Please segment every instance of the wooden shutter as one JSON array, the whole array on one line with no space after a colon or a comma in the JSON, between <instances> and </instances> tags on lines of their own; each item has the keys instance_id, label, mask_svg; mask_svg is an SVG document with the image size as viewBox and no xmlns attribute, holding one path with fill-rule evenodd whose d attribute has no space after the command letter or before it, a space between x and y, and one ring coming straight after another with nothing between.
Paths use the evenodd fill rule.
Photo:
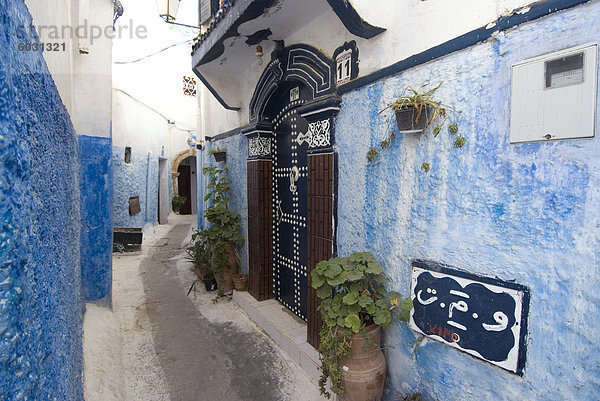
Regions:
<instances>
[{"instance_id":1,"label":"wooden shutter","mask_svg":"<svg viewBox=\"0 0 600 401\"><path fill-rule=\"evenodd\" d=\"M310 285L310 273L319 261L328 259L332 257L334 232L333 227L333 209L334 201L333 197L334 163L334 154L315 154L308 156L308 203L307 207L308 229L308 276L309 280L308 297L308 319L307 342L318 349L319 339L319 332L322 326L322 321L317 308L320 302L315 290Z\"/></svg>"},{"instance_id":2,"label":"wooden shutter","mask_svg":"<svg viewBox=\"0 0 600 401\"><path fill-rule=\"evenodd\" d=\"M256 299L260 301L271 298L273 286L272 238L271 234L272 228L272 162L263 160L249 160L247 164L248 219L249 279L248 292Z\"/></svg>"}]
</instances>

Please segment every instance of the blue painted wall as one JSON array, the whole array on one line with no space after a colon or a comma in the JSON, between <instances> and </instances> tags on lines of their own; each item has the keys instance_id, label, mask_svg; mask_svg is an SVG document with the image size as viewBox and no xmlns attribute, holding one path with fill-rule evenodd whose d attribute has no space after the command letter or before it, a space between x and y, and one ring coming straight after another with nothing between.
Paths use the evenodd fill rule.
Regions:
<instances>
[{"instance_id":1,"label":"blue painted wall","mask_svg":"<svg viewBox=\"0 0 600 401\"><path fill-rule=\"evenodd\" d=\"M107 138L84 136L78 136L78 146L80 169L79 177L81 192L81 220L82 224L81 237L81 270L84 294L87 301L93 301L104 300L110 303L110 298L112 279L112 179L111 160L112 154L111 139Z\"/></svg>"},{"instance_id":2,"label":"blue painted wall","mask_svg":"<svg viewBox=\"0 0 600 401\"><path fill-rule=\"evenodd\" d=\"M600 3L594 2L564 12L554 14L496 35L489 41L439 59L344 95L336 126L337 148L339 155L338 230L338 251L341 256L357 251L370 250L383 265L390 278L389 287L408 295L410 282L410 262L415 259L426 259L449 264L479 275L515 281L531 289L527 360L522 378L436 342L416 342L417 337L401 322L386 330L386 350L390 383L387 398L420 390L430 400L561 400L600 399L600 341L595 331L600 317L600 228L600 124L596 123L596 139L510 145L509 138L511 64L528 58L600 39ZM376 164L368 164L365 156L370 146L377 144L389 130L388 120L377 113L408 86L418 87L426 83L445 83L437 92L439 98L461 110L466 119L459 120L461 133L469 139L465 148L453 149L451 137L447 132L434 139L430 131L423 135L399 135ZM433 164L429 174L419 170L422 162Z\"/></svg>"},{"instance_id":3,"label":"blue painted wall","mask_svg":"<svg viewBox=\"0 0 600 401\"><path fill-rule=\"evenodd\" d=\"M247 233L248 227L247 210L247 172L246 161L248 157L248 143L246 138L242 135L235 135L216 141L208 142L203 156L205 166L213 166L218 164L222 167L224 166L228 168L228 178L231 185L229 209L241 215L241 233L245 239L244 246L239 248L239 252L241 261L240 273L248 273L248 238ZM227 159L225 163L216 163L213 156L208 154L209 151L218 148L224 148L227 152ZM204 184L208 184L208 177L204 175ZM198 208L198 214L200 215L202 209ZM210 205L208 201L205 207Z\"/></svg>"},{"instance_id":4,"label":"blue painted wall","mask_svg":"<svg viewBox=\"0 0 600 401\"><path fill-rule=\"evenodd\" d=\"M112 147L112 166L114 183L113 202L113 226L118 227L136 227L143 228L148 224L158 224L158 156L136 152L136 148L132 148L131 161L128 165L124 160L125 147ZM139 196L141 212L135 215L129 215L129 197Z\"/></svg>"},{"instance_id":5,"label":"blue painted wall","mask_svg":"<svg viewBox=\"0 0 600 401\"><path fill-rule=\"evenodd\" d=\"M80 262L80 224L77 139L68 115L40 52L20 52L17 47L19 42L37 42L37 38L30 35L31 18L22 0L0 0L1 35L0 40L0 370L0 400L83 400L81 335L84 305L81 287Z\"/></svg>"}]
</instances>

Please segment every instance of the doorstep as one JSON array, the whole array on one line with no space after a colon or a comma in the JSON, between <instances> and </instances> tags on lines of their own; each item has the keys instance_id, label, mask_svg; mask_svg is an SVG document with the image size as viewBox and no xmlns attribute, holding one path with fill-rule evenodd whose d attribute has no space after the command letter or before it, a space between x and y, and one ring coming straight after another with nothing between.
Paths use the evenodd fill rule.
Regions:
<instances>
[{"instance_id":1,"label":"doorstep","mask_svg":"<svg viewBox=\"0 0 600 401\"><path fill-rule=\"evenodd\" d=\"M247 292L234 291L233 297L233 301L245 311L252 320L271 337L288 356L298 364L307 374L312 382L318 385L318 381L320 376L319 366L320 366L318 353L311 345L307 343L307 326L305 322L300 319L275 300L271 299L264 301L257 301Z\"/></svg>"}]
</instances>

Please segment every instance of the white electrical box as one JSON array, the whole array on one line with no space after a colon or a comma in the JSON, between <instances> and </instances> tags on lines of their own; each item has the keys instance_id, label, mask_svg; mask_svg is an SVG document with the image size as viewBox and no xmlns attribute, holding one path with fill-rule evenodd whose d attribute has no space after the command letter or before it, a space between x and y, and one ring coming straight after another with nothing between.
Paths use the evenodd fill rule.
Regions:
<instances>
[{"instance_id":1,"label":"white electrical box","mask_svg":"<svg viewBox=\"0 0 600 401\"><path fill-rule=\"evenodd\" d=\"M597 44L588 44L529 59L512 66L510 136L511 143L594 137L597 83Z\"/></svg>"}]
</instances>

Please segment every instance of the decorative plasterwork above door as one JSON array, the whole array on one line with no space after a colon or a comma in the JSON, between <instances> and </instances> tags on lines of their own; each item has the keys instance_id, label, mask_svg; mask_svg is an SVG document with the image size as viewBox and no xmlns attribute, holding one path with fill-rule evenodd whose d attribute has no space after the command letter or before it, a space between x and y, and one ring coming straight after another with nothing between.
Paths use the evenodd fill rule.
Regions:
<instances>
[{"instance_id":1,"label":"decorative plasterwork above door","mask_svg":"<svg viewBox=\"0 0 600 401\"><path fill-rule=\"evenodd\" d=\"M237 110L241 109L239 90L243 83L243 76L250 66L257 62L255 46L260 44L263 48L265 66L273 60L268 56L276 49L275 43L285 41L312 22L320 18L325 18L329 21L327 25L338 26L341 31L346 31L347 40L354 38L370 39L385 31L383 28L372 26L362 19L349 0L313 0L291 1L263 0L229 0L229 6L210 24L209 29L202 34L194 45L192 55L192 67L197 76L226 109ZM330 58L335 47L327 51ZM335 38L344 42L345 38ZM313 44L322 47L318 42ZM279 58L276 53L274 58Z\"/></svg>"}]
</instances>

